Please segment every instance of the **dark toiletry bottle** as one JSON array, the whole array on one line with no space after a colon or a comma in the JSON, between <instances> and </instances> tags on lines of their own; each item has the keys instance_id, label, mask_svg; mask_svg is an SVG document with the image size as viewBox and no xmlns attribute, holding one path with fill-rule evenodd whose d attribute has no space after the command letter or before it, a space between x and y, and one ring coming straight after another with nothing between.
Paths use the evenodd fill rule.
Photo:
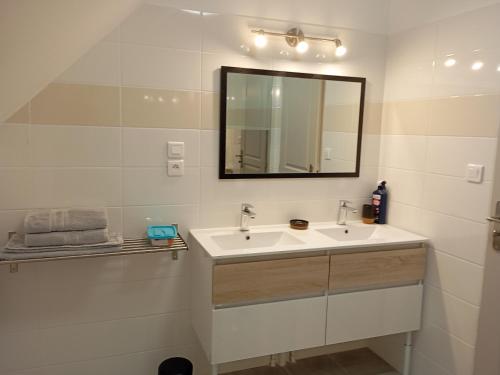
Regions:
<instances>
[{"instance_id":1,"label":"dark toiletry bottle","mask_svg":"<svg viewBox=\"0 0 500 375\"><path fill-rule=\"evenodd\" d=\"M375 216L375 224L386 224L387 220L387 203L388 195L386 187L386 180L379 183L377 190L374 191L372 197L372 205L374 206Z\"/></svg>"}]
</instances>

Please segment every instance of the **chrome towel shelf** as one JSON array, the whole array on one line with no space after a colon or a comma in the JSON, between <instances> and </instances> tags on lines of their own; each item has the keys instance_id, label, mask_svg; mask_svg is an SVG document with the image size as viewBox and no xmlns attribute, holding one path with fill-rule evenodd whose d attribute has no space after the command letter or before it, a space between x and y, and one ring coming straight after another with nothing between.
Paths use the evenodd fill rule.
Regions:
<instances>
[{"instance_id":1,"label":"chrome towel shelf","mask_svg":"<svg viewBox=\"0 0 500 375\"><path fill-rule=\"evenodd\" d=\"M171 252L173 260L178 260L178 251L187 251L188 247L183 238L178 234L172 246L152 246L149 240L144 238L138 239L125 239L120 251L104 253L82 254L65 256L43 257L38 257L34 254L33 258L26 259L12 260L0 259L0 265L10 265L10 272L14 273L18 271L19 264L24 263L43 262L74 259L87 258L107 257L112 256L120 256L136 254L142 254L166 252Z\"/></svg>"}]
</instances>

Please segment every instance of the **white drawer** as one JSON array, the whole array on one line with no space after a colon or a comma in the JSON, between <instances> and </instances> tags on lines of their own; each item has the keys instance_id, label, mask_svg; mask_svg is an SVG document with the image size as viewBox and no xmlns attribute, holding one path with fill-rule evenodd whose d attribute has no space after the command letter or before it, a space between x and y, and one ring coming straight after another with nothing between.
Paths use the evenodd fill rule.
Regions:
<instances>
[{"instance_id":1,"label":"white drawer","mask_svg":"<svg viewBox=\"0 0 500 375\"><path fill-rule=\"evenodd\" d=\"M316 297L230 308L218 309L213 311L212 357L210 362L215 364L260 356L325 345L326 313L327 296Z\"/></svg>"},{"instance_id":2,"label":"white drawer","mask_svg":"<svg viewBox=\"0 0 500 375\"><path fill-rule=\"evenodd\" d=\"M361 339L417 330L420 328L423 285L407 286L332 295L328 297L328 309L326 345Z\"/></svg>"}]
</instances>

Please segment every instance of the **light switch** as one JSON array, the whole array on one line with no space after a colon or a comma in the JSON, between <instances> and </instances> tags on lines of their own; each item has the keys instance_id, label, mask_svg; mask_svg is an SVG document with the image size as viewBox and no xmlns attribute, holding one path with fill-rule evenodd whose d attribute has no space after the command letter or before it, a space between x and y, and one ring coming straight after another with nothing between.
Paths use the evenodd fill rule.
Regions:
<instances>
[{"instance_id":1,"label":"light switch","mask_svg":"<svg viewBox=\"0 0 500 375\"><path fill-rule=\"evenodd\" d=\"M184 142L168 142L168 147L167 145L168 151L168 157L171 158L181 159L184 158Z\"/></svg>"},{"instance_id":2,"label":"light switch","mask_svg":"<svg viewBox=\"0 0 500 375\"><path fill-rule=\"evenodd\" d=\"M324 148L324 159L327 160L331 160L332 158L332 149L330 148Z\"/></svg>"},{"instance_id":3,"label":"light switch","mask_svg":"<svg viewBox=\"0 0 500 375\"><path fill-rule=\"evenodd\" d=\"M183 176L184 174L184 160L172 160L168 162L167 166L168 164L167 172L168 176Z\"/></svg>"},{"instance_id":4,"label":"light switch","mask_svg":"<svg viewBox=\"0 0 500 375\"><path fill-rule=\"evenodd\" d=\"M483 181L484 169L484 165L474 164L469 164L467 165L466 178L468 182L471 182L476 183L480 183Z\"/></svg>"}]
</instances>

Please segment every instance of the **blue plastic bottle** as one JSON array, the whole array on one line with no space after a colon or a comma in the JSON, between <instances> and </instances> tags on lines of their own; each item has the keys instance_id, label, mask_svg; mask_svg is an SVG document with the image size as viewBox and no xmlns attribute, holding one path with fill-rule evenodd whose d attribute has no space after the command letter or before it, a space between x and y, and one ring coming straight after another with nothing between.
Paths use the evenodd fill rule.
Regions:
<instances>
[{"instance_id":1,"label":"blue plastic bottle","mask_svg":"<svg viewBox=\"0 0 500 375\"><path fill-rule=\"evenodd\" d=\"M386 187L386 180L379 183L378 189L373 192L372 199L372 204L374 208L375 214L375 224L386 224L387 220L387 205L388 195Z\"/></svg>"}]
</instances>

